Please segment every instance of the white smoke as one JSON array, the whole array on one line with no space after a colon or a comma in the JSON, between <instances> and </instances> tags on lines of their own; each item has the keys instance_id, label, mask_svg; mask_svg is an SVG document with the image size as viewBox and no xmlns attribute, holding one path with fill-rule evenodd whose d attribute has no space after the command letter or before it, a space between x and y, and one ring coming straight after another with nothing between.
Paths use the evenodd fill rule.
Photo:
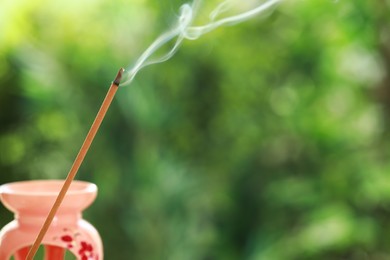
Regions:
<instances>
[{"instance_id":1,"label":"white smoke","mask_svg":"<svg viewBox=\"0 0 390 260\"><path fill-rule=\"evenodd\" d=\"M223 2L214 9L209 15L210 20L206 25L196 26L192 25L197 11L200 8L201 0L195 0L192 5L188 4L182 5L180 9L180 15L174 27L161 35L145 50L135 63L134 65L126 69L124 77L121 84L122 86L130 83L141 69L149 65L163 62L171 58L175 53L184 39L193 40L197 39L201 36L223 25L232 25L252 18L269 9L282 0L268 0L259 4L255 7L247 11L234 15L222 18L217 18L230 9L231 3L229 0ZM174 43L169 51L160 57L153 59L151 57L154 53L164 45L172 41L173 39Z\"/></svg>"}]
</instances>

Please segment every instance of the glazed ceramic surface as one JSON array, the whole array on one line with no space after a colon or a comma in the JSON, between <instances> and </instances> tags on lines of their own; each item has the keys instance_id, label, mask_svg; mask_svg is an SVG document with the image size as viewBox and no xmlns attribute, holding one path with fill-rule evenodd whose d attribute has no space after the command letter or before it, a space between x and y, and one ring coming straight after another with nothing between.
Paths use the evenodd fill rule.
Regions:
<instances>
[{"instance_id":1,"label":"glazed ceramic surface","mask_svg":"<svg viewBox=\"0 0 390 260\"><path fill-rule=\"evenodd\" d=\"M0 234L0 260L8 260L12 256L17 260L25 259L30 247L34 242L57 196L61 188L64 181L60 180L36 180L10 183L0 186L0 199L4 206L14 213L14 220L1 229ZM101 239L95 228L89 223L82 218L82 211L90 205L96 197L97 193L97 188L95 184L79 181L73 181L57 213L42 242L45 248L45 260L54 260L62 259L66 249L70 251L79 259L84 260L99 260L103 259L103 252Z\"/></svg>"}]
</instances>

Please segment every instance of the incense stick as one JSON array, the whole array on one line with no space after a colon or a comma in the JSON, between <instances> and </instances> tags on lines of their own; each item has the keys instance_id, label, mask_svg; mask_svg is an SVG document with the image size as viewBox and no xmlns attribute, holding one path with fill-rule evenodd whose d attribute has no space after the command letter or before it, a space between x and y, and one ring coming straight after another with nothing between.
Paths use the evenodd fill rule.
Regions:
<instances>
[{"instance_id":1,"label":"incense stick","mask_svg":"<svg viewBox=\"0 0 390 260\"><path fill-rule=\"evenodd\" d=\"M115 79L112 83L101 106L91 127L70 170L66 179L51 209L39 233L26 258L26 260L32 260L34 257L46 233L49 228L51 223L67 192L72 182L76 175L78 170L81 165L96 134L116 92L119 86L124 70L125 69L121 68L118 73Z\"/></svg>"}]
</instances>

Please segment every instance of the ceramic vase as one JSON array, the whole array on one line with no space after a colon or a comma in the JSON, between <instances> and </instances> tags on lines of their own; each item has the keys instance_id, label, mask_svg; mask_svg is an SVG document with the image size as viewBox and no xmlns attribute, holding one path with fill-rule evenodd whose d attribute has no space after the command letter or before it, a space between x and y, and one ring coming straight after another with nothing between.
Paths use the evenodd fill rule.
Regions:
<instances>
[{"instance_id":1,"label":"ceramic vase","mask_svg":"<svg viewBox=\"0 0 390 260\"><path fill-rule=\"evenodd\" d=\"M0 232L0 260L8 260L12 257L16 260L24 260L31 246L34 242L64 182L60 180L37 180L35 181L26 181L10 183L0 186L0 199L4 206L14 213L14 220L2 228ZM73 181L57 213L42 242L44 249L44 260L54 260L63 259L66 250L70 251L77 259L86 260L99 260L103 259L103 249L101 239L97 231L92 225L82 218L82 211L90 205L96 197L97 193L97 189L96 185L88 182L78 181Z\"/></svg>"}]
</instances>

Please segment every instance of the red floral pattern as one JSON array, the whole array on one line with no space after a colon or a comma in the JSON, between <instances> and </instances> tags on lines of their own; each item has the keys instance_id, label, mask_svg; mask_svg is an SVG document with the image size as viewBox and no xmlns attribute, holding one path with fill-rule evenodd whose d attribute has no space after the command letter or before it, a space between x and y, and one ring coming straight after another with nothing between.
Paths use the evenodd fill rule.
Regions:
<instances>
[{"instance_id":1,"label":"red floral pattern","mask_svg":"<svg viewBox=\"0 0 390 260\"><path fill-rule=\"evenodd\" d=\"M61 240L65 242L72 242L73 240L73 238L69 235L65 235L61 237Z\"/></svg>"},{"instance_id":2,"label":"red floral pattern","mask_svg":"<svg viewBox=\"0 0 390 260\"><path fill-rule=\"evenodd\" d=\"M97 254L95 254L92 244L86 242L86 241L77 239L80 237L80 233L75 233L71 235L67 234L60 237L61 241L65 243L67 248L70 249L74 248L77 250L78 248L78 254L81 260L97 260L99 259ZM68 229L64 229L65 232L69 231Z\"/></svg>"},{"instance_id":3,"label":"red floral pattern","mask_svg":"<svg viewBox=\"0 0 390 260\"><path fill-rule=\"evenodd\" d=\"M93 249L92 245L84 241L82 241L81 244L81 248L78 252L82 260L86 260L95 259L94 256Z\"/></svg>"}]
</instances>

